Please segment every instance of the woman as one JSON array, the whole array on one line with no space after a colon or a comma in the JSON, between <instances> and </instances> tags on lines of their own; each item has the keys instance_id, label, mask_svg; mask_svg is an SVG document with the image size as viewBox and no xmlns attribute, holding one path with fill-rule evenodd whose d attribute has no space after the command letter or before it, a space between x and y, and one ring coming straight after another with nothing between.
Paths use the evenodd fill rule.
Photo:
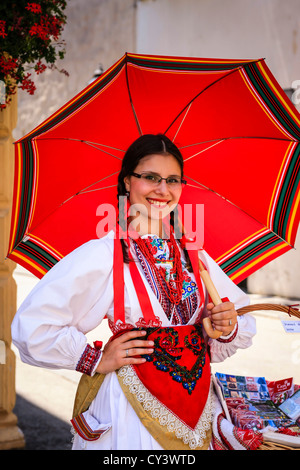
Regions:
<instances>
[{"instance_id":1,"label":"woman","mask_svg":"<svg viewBox=\"0 0 300 470\"><path fill-rule=\"evenodd\" d=\"M22 360L30 364L48 368L76 369L91 380L95 379L101 384L88 408L80 409L80 413L72 421L75 431L73 449L206 449L210 447L212 422L214 413L214 393L211 386L210 361L218 362L235 353L236 349L249 347L255 331L254 319L247 315L238 318L236 310L249 302L245 294L233 284L203 249L199 255L212 277L221 297L230 299L217 306L209 302L204 286L198 278L192 252L188 252L183 240L175 240L172 212L179 202L183 187L183 159L177 147L164 135L145 135L136 140L126 152L118 181L118 197L127 196L130 204L126 229L113 231L102 238L88 242L64 258L47 273L20 307L12 326L13 341L19 349ZM85 334L99 325L106 315L113 335L102 351L99 341L93 347L87 344ZM223 332L219 339L208 338L201 325L203 316L211 316L214 328ZM120 216L120 226L125 218ZM165 223L170 218L171 226Z\"/></svg>"}]
</instances>

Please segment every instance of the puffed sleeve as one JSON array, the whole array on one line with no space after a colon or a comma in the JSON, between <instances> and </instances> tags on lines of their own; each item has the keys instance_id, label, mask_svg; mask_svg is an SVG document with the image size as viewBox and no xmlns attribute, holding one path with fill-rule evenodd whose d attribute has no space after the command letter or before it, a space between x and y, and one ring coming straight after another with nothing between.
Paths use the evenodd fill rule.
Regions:
<instances>
[{"instance_id":1,"label":"puffed sleeve","mask_svg":"<svg viewBox=\"0 0 300 470\"><path fill-rule=\"evenodd\" d=\"M86 333L97 327L106 314L113 301L112 260L113 246L105 236L102 240L93 240L84 244L58 262L38 283L21 305L12 323L12 339L20 353L21 360L29 364L46 368L62 368L74 370L87 344Z\"/></svg>"},{"instance_id":2,"label":"puffed sleeve","mask_svg":"<svg viewBox=\"0 0 300 470\"><path fill-rule=\"evenodd\" d=\"M252 345L252 339L256 332L256 322L253 316L245 314L237 317L238 323L231 335L222 337L218 340L214 339L209 339L211 358L211 362L222 362L228 357L232 356L238 349L246 349ZM236 310L250 304L249 297L236 285L231 280L222 270L216 262L203 250L199 254L200 258L204 263L219 294L222 299L227 298L234 304Z\"/></svg>"}]
</instances>

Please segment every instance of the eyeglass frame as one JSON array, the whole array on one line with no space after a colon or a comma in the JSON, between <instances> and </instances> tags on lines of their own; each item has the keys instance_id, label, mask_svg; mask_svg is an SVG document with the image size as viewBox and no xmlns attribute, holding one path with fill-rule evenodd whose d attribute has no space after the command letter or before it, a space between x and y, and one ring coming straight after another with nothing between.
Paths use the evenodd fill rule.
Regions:
<instances>
[{"instance_id":1,"label":"eyeglass frame","mask_svg":"<svg viewBox=\"0 0 300 470\"><path fill-rule=\"evenodd\" d=\"M160 184L162 180L165 180L167 185L171 185L166 181L170 178L172 178L171 176L166 178L164 178L157 174L154 174L150 172L145 172L140 174L133 172L132 171L131 175L137 177L137 178L141 178L144 176L142 175L151 174L149 175L153 174L153 176L157 176L159 179L160 177L159 181L158 181L153 184ZM181 178L180 177L180 181L181 185L186 185L187 183L187 181ZM154 182L148 181L149 183L153 183ZM172 185L172 183L170 184Z\"/></svg>"}]
</instances>

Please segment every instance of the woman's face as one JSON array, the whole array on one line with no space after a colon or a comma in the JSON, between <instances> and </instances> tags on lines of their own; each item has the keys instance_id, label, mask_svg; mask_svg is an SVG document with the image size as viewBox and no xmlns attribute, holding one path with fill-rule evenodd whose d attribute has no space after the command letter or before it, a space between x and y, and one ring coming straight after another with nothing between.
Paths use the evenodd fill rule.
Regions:
<instances>
[{"instance_id":1,"label":"woman's face","mask_svg":"<svg viewBox=\"0 0 300 470\"><path fill-rule=\"evenodd\" d=\"M182 192L182 184L175 185L169 184L164 179L159 183L154 184L144 178L141 178L131 175L124 178L126 189L130 194L129 198L131 206L135 205L134 210L138 210L142 216L155 220L160 220L168 215L175 207L178 203ZM173 155L166 155L154 154L143 157L133 172L137 174L151 173L164 178L173 177L181 178L181 169L179 164Z\"/></svg>"}]
</instances>

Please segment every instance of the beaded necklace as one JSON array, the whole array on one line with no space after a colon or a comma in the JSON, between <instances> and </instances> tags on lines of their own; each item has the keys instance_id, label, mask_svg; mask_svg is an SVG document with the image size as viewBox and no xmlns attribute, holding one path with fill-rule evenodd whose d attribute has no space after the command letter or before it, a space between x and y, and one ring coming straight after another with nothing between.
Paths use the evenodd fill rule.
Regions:
<instances>
[{"instance_id":1,"label":"beaded necklace","mask_svg":"<svg viewBox=\"0 0 300 470\"><path fill-rule=\"evenodd\" d=\"M156 274L156 277L162 289L172 304L178 305L182 299L183 273L180 251L174 237L172 230L170 232L170 239L166 240L168 245L170 260L173 264L170 270L169 281L166 277L166 270L161 266L159 266L159 261L153 256L151 243L148 239L136 238L135 242L144 256L145 257Z\"/></svg>"}]
</instances>

